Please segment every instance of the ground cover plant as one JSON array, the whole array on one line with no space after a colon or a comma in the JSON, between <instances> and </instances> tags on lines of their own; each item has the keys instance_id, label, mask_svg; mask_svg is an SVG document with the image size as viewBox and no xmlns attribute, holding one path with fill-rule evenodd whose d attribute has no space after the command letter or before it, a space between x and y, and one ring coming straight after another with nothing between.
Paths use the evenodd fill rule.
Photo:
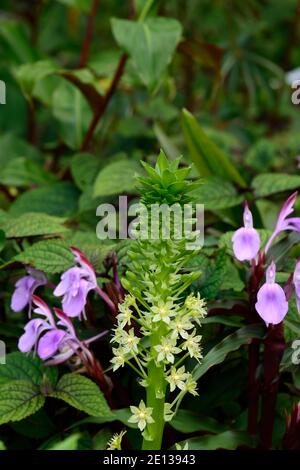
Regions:
<instances>
[{"instance_id":1,"label":"ground cover plant","mask_svg":"<svg viewBox=\"0 0 300 470\"><path fill-rule=\"evenodd\" d=\"M104 0L1 0L0 13L0 450L177 450L300 449L300 201L299 73L300 7L298 0L270 0L227 1L197 0L182 1L134 0L111 2Z\"/></svg>"}]
</instances>

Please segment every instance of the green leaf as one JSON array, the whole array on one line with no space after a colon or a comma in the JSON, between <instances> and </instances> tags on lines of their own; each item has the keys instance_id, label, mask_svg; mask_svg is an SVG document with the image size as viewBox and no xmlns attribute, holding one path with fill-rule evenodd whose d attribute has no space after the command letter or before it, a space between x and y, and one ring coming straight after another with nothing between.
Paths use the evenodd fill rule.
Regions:
<instances>
[{"instance_id":1,"label":"green leaf","mask_svg":"<svg viewBox=\"0 0 300 470\"><path fill-rule=\"evenodd\" d=\"M59 182L56 183L27 191L20 195L10 207L10 213L13 215L20 215L29 212L42 212L54 216L70 216L77 212L78 204L79 190L70 182Z\"/></svg>"},{"instance_id":2,"label":"green leaf","mask_svg":"<svg viewBox=\"0 0 300 470\"><path fill-rule=\"evenodd\" d=\"M36 385L40 385L47 382L54 386L57 380L57 367L45 367L45 366L42 360L32 354L24 354L20 352L13 352L6 355L6 363L0 367L0 384L7 383L11 381L20 380L30 382Z\"/></svg>"},{"instance_id":3,"label":"green leaf","mask_svg":"<svg viewBox=\"0 0 300 470\"><path fill-rule=\"evenodd\" d=\"M183 110L182 117L182 126L185 139L193 161L201 176L218 176L224 180L235 182L237 184L242 187L246 187L246 183L236 168L230 157L214 144L200 126L197 122L193 115L186 110Z\"/></svg>"},{"instance_id":4,"label":"green leaf","mask_svg":"<svg viewBox=\"0 0 300 470\"><path fill-rule=\"evenodd\" d=\"M25 96L30 99L34 92L34 89L38 82L49 75L53 74L59 69L56 65L49 60L42 60L32 63L27 63L22 65L15 70L15 75Z\"/></svg>"},{"instance_id":5,"label":"green leaf","mask_svg":"<svg viewBox=\"0 0 300 470\"><path fill-rule=\"evenodd\" d=\"M169 18L158 17L148 19L143 22L137 22L114 18L111 21L113 34L118 44L129 54L141 80L152 92L160 82L167 67L171 61L177 45L181 37L182 31L181 25L177 20Z\"/></svg>"},{"instance_id":6,"label":"green leaf","mask_svg":"<svg viewBox=\"0 0 300 470\"><path fill-rule=\"evenodd\" d=\"M254 178L252 182L252 186L254 189L257 197L263 197L280 192L289 190L298 189L300 186L300 176L296 175L292 175L280 173L265 173L259 175Z\"/></svg>"},{"instance_id":7,"label":"green leaf","mask_svg":"<svg viewBox=\"0 0 300 470\"><path fill-rule=\"evenodd\" d=\"M20 187L25 186L48 184L53 182L57 180L54 175L48 172L43 168L41 164L31 161L24 157L15 158L7 163L4 167L0 173L0 181L3 185Z\"/></svg>"},{"instance_id":8,"label":"green leaf","mask_svg":"<svg viewBox=\"0 0 300 470\"><path fill-rule=\"evenodd\" d=\"M63 400L72 406L92 416L111 416L111 411L102 393L94 382L87 378L79 375L71 374L65 374L59 381L55 390L49 396Z\"/></svg>"},{"instance_id":9,"label":"green leaf","mask_svg":"<svg viewBox=\"0 0 300 470\"><path fill-rule=\"evenodd\" d=\"M218 252L218 254L216 259L211 264L210 268L206 274L205 278L203 279L203 283L201 282L200 288L202 297L209 300L214 299L217 295L221 285L224 280L224 277L226 273L227 265L227 256L224 249Z\"/></svg>"},{"instance_id":10,"label":"green leaf","mask_svg":"<svg viewBox=\"0 0 300 470\"><path fill-rule=\"evenodd\" d=\"M74 257L69 248L64 241L58 240L46 240L38 242L27 248L21 253L14 257L14 261L19 261L25 264L28 264L49 274L60 273L74 266Z\"/></svg>"},{"instance_id":11,"label":"green leaf","mask_svg":"<svg viewBox=\"0 0 300 470\"><path fill-rule=\"evenodd\" d=\"M99 160L97 160L93 154L87 153L79 153L74 155L72 159L71 166L72 175L77 186L83 191L88 188L92 184L99 169Z\"/></svg>"},{"instance_id":12,"label":"green leaf","mask_svg":"<svg viewBox=\"0 0 300 470\"><path fill-rule=\"evenodd\" d=\"M208 417L202 417L193 412L189 410L179 410L175 416L169 424L176 430L180 432L185 433L204 432L219 433L226 430L226 426L218 423L215 419Z\"/></svg>"},{"instance_id":13,"label":"green leaf","mask_svg":"<svg viewBox=\"0 0 300 470\"><path fill-rule=\"evenodd\" d=\"M6 450L5 443L4 445L3 441L0 441L0 451Z\"/></svg>"},{"instance_id":14,"label":"green leaf","mask_svg":"<svg viewBox=\"0 0 300 470\"><path fill-rule=\"evenodd\" d=\"M244 195L238 195L236 190L230 182L218 177L208 177L201 180L202 184L194 193L197 199L197 202L205 205L205 209L211 210L211 211L224 209L236 206L240 204L244 199Z\"/></svg>"},{"instance_id":15,"label":"green leaf","mask_svg":"<svg viewBox=\"0 0 300 470\"><path fill-rule=\"evenodd\" d=\"M78 442L81 436L81 434L79 433L75 433L62 440L59 440L57 443L53 444L49 447L44 448L43 450L52 450L56 451L65 450L77 450L78 448Z\"/></svg>"},{"instance_id":16,"label":"green leaf","mask_svg":"<svg viewBox=\"0 0 300 470\"><path fill-rule=\"evenodd\" d=\"M6 216L0 215L0 222L1 228L5 233L7 238L18 238L25 237L46 235L63 233L68 230L62 223L66 220L60 218L41 213L29 213L31 212L15 217L6 214Z\"/></svg>"},{"instance_id":17,"label":"green leaf","mask_svg":"<svg viewBox=\"0 0 300 470\"><path fill-rule=\"evenodd\" d=\"M0 231L0 252L4 249L6 241L6 238L5 233L1 228Z\"/></svg>"},{"instance_id":18,"label":"green leaf","mask_svg":"<svg viewBox=\"0 0 300 470\"><path fill-rule=\"evenodd\" d=\"M0 386L0 424L6 423L10 421L19 421L36 412L44 405L45 399L41 394L39 388L31 382L23 380L14 380Z\"/></svg>"},{"instance_id":19,"label":"green leaf","mask_svg":"<svg viewBox=\"0 0 300 470\"><path fill-rule=\"evenodd\" d=\"M94 197L101 196L106 196L131 192L135 191L136 179L135 177L136 173L141 173L140 165L137 162L123 159L119 161L113 162L104 167L99 173L94 184Z\"/></svg>"},{"instance_id":20,"label":"green leaf","mask_svg":"<svg viewBox=\"0 0 300 470\"><path fill-rule=\"evenodd\" d=\"M238 349L243 345L250 344L253 338L263 338L264 334L264 329L263 325L249 325L239 329L239 330L223 339L220 343L215 346L205 355L200 364L195 367L193 374L194 379L197 380L201 377L212 367L224 361L228 354Z\"/></svg>"},{"instance_id":21,"label":"green leaf","mask_svg":"<svg viewBox=\"0 0 300 470\"><path fill-rule=\"evenodd\" d=\"M180 442L182 449L188 443L188 450L214 450L219 449L234 450L241 446L246 446L253 447L253 440L247 433L239 431L226 431L216 435L209 435L198 437L196 437Z\"/></svg>"},{"instance_id":22,"label":"green leaf","mask_svg":"<svg viewBox=\"0 0 300 470\"><path fill-rule=\"evenodd\" d=\"M79 149L92 117L92 112L86 99L76 86L62 79L63 80L55 90L52 97L52 106L53 114L59 124L60 136L63 141L72 149Z\"/></svg>"}]
</instances>

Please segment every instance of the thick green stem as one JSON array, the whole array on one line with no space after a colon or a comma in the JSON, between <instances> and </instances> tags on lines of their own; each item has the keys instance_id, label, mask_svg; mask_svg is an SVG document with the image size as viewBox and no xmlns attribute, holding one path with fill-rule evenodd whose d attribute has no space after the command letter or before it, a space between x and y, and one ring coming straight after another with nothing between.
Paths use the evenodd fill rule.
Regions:
<instances>
[{"instance_id":1,"label":"thick green stem","mask_svg":"<svg viewBox=\"0 0 300 470\"><path fill-rule=\"evenodd\" d=\"M147 439L144 438L142 448L144 450L160 450L161 446L165 422L164 419L164 409L165 401L166 383L163 365L158 367L153 359L148 365L148 373L147 402L146 406L153 409L152 416L154 423L148 424L146 431ZM155 354L154 349L155 345L160 344L161 338L163 335L163 328L160 328L158 332L154 333L151 338L151 353Z\"/></svg>"}]
</instances>

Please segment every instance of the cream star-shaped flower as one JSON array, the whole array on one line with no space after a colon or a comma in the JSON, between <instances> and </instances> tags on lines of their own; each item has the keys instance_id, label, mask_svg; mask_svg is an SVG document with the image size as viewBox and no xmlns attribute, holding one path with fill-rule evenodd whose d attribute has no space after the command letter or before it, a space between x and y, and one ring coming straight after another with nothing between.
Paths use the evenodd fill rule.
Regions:
<instances>
[{"instance_id":1,"label":"cream star-shaped flower","mask_svg":"<svg viewBox=\"0 0 300 470\"><path fill-rule=\"evenodd\" d=\"M168 383L169 381L170 387L170 391L173 392L177 386L180 390L183 390L185 386L185 382L188 377L188 373L185 372L185 367L183 366L178 369L177 370L175 366L171 367L170 373L167 378Z\"/></svg>"},{"instance_id":2,"label":"cream star-shaped flower","mask_svg":"<svg viewBox=\"0 0 300 470\"><path fill-rule=\"evenodd\" d=\"M152 417L152 414L153 408L147 407L146 406L143 400L142 400L139 405L138 407L134 406L130 406L130 409L133 415L129 418L128 422L133 423L137 423L138 427L142 432L148 424L154 423L154 421Z\"/></svg>"},{"instance_id":3,"label":"cream star-shaped flower","mask_svg":"<svg viewBox=\"0 0 300 470\"><path fill-rule=\"evenodd\" d=\"M176 346L176 340L175 340L171 338L163 338L160 345L156 345L154 348L157 352L158 353L157 357L157 361L160 362L164 361L170 363L174 363L174 355L180 353L181 349L177 347Z\"/></svg>"}]
</instances>

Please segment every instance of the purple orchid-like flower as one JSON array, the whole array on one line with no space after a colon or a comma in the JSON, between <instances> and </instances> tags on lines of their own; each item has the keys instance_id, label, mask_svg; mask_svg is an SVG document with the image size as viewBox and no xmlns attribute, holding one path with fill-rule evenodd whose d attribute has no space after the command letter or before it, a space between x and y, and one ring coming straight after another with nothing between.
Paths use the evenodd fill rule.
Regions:
<instances>
[{"instance_id":1,"label":"purple orchid-like flower","mask_svg":"<svg viewBox=\"0 0 300 470\"><path fill-rule=\"evenodd\" d=\"M31 312L31 305L32 297L37 287L47 284L47 279L45 275L42 271L27 267L27 271L28 275L24 276L17 281L15 285L15 290L12 296L11 303L11 309L16 312L20 312L29 304L29 317Z\"/></svg>"},{"instance_id":2,"label":"purple orchid-like flower","mask_svg":"<svg viewBox=\"0 0 300 470\"><path fill-rule=\"evenodd\" d=\"M296 300L297 309L299 314L300 314L300 260L298 260L296 264L295 270L293 276L293 282L295 290Z\"/></svg>"},{"instance_id":3,"label":"purple orchid-like flower","mask_svg":"<svg viewBox=\"0 0 300 470\"><path fill-rule=\"evenodd\" d=\"M48 365L58 364L66 361L76 354L80 358L80 362L91 361L92 357L90 352L87 347L88 344L104 336L107 332L105 331L96 336L83 341L77 338L75 330L71 321L60 309L54 309L58 321L56 321L51 311L45 302L41 299L34 295L32 300L36 307L34 313L44 316L44 319L39 318L30 320L26 325L24 334L20 337L18 346L20 351L25 353L34 350L42 360L47 360Z\"/></svg>"},{"instance_id":4,"label":"purple orchid-like flower","mask_svg":"<svg viewBox=\"0 0 300 470\"><path fill-rule=\"evenodd\" d=\"M249 209L247 202L245 204L243 216L244 226L237 230L234 234L232 238L233 246L233 250L236 258L240 261L250 261L256 258L260 247L260 237L257 231L253 227L253 220L251 211Z\"/></svg>"},{"instance_id":5,"label":"purple orchid-like flower","mask_svg":"<svg viewBox=\"0 0 300 470\"><path fill-rule=\"evenodd\" d=\"M257 300L255 307L260 317L264 320L267 325L272 324L276 325L280 323L284 318L288 311L288 302L286 298L285 293L283 289L280 285L275 282L276 278L276 267L273 261L266 271L266 282L259 290L257 294Z\"/></svg>"},{"instance_id":6,"label":"purple orchid-like flower","mask_svg":"<svg viewBox=\"0 0 300 470\"><path fill-rule=\"evenodd\" d=\"M97 289L97 279L93 267L84 255L77 248L70 248L75 256L75 261L80 265L69 269L61 276L61 281L54 291L54 295L58 297L63 296L62 304L64 313L65 313L70 317L78 317L84 314L84 309L89 291Z\"/></svg>"},{"instance_id":7,"label":"purple orchid-like flower","mask_svg":"<svg viewBox=\"0 0 300 470\"><path fill-rule=\"evenodd\" d=\"M282 207L279 213L276 223L275 228L272 234L265 247L265 253L267 253L271 245L276 237L283 231L289 230L293 231L300 232L300 217L288 217L294 210L294 204L297 198L298 192L294 192L285 202Z\"/></svg>"}]
</instances>

